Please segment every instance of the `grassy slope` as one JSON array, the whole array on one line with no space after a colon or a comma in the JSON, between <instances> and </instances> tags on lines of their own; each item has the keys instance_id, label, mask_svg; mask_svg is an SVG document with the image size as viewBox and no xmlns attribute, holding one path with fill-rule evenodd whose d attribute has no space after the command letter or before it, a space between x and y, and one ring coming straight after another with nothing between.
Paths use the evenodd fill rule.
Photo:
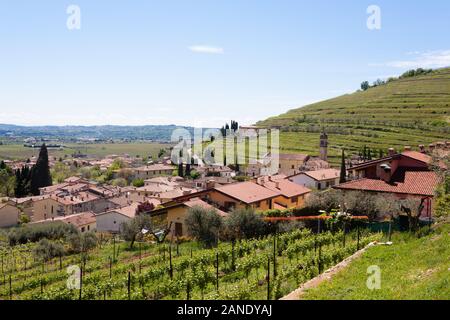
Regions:
<instances>
[{"instance_id":1,"label":"grassy slope","mask_svg":"<svg viewBox=\"0 0 450 320\"><path fill-rule=\"evenodd\" d=\"M439 228L436 233L419 239L406 235L395 235L393 239L395 245L389 246L379 246L371 248L360 258L352 263L349 267L337 275L330 281L323 283L318 287L307 292L302 299L381 299L385 300L398 299L414 300L419 299L450 299L450 225L448 224ZM381 269L381 289L372 291L366 288L367 275L367 268L372 265L378 265Z\"/></svg>"},{"instance_id":2,"label":"grassy slope","mask_svg":"<svg viewBox=\"0 0 450 320\"><path fill-rule=\"evenodd\" d=\"M288 153L307 152L313 155L318 155L318 144L320 127L325 127L329 133L331 161L337 165L342 146L348 150L357 151L359 147L365 144L374 149L393 147L402 148L406 145L416 147L420 144L426 144L450 138L450 68L436 71L429 75L395 81L383 86L372 88L365 92L357 92L289 111L284 114L259 122L258 125L267 126L282 126L281 143L282 150Z\"/></svg>"}]
</instances>

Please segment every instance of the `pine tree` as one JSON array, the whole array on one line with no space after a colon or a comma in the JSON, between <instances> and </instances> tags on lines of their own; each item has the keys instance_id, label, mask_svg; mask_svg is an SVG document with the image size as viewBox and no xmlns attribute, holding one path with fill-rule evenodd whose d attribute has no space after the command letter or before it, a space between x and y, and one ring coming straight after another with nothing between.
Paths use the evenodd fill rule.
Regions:
<instances>
[{"instance_id":1,"label":"pine tree","mask_svg":"<svg viewBox=\"0 0 450 320\"><path fill-rule=\"evenodd\" d=\"M346 169L345 156L345 152L343 148L342 150L341 167L340 174L340 178L339 182L341 183L345 183L346 181Z\"/></svg>"},{"instance_id":2,"label":"pine tree","mask_svg":"<svg viewBox=\"0 0 450 320\"><path fill-rule=\"evenodd\" d=\"M31 193L34 195L39 195L40 193L39 187L40 188L46 187L52 185L52 180L49 167L48 158L48 152L47 148L45 144L43 144L40 150L39 156L37 161L35 165L34 165L32 169L31 180Z\"/></svg>"}]
</instances>

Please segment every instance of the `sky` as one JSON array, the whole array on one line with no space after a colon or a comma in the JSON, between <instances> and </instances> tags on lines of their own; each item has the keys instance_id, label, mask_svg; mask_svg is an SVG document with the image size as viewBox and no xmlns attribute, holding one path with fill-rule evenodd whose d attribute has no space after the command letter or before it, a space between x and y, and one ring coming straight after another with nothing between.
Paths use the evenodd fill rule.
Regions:
<instances>
[{"instance_id":1,"label":"sky","mask_svg":"<svg viewBox=\"0 0 450 320\"><path fill-rule=\"evenodd\" d=\"M219 127L232 118L244 126L314 102L356 91L362 81L398 75L408 69L419 67L435 68L450 66L450 0L413 1L395 0L288 1L284 0L145 0L112 1L96 0L46 1L0 0L0 123L23 125L139 125L172 124L202 127ZM374 4L380 12L373 11Z\"/></svg>"}]
</instances>

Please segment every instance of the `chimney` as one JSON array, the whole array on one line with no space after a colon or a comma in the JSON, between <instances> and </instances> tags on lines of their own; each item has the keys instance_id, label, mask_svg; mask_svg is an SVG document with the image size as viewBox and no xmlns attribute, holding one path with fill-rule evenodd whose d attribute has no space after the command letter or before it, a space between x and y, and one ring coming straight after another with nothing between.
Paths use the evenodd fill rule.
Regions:
<instances>
[{"instance_id":1,"label":"chimney","mask_svg":"<svg viewBox=\"0 0 450 320\"><path fill-rule=\"evenodd\" d=\"M411 151L411 149L412 151L411 146L405 146L404 149L404 151Z\"/></svg>"},{"instance_id":2,"label":"chimney","mask_svg":"<svg viewBox=\"0 0 450 320\"><path fill-rule=\"evenodd\" d=\"M421 153L425 153L426 152L425 147L424 145L419 145L419 150Z\"/></svg>"},{"instance_id":3,"label":"chimney","mask_svg":"<svg viewBox=\"0 0 450 320\"><path fill-rule=\"evenodd\" d=\"M388 155L391 156L395 155L395 149L393 148L389 148L388 151Z\"/></svg>"},{"instance_id":4,"label":"chimney","mask_svg":"<svg viewBox=\"0 0 450 320\"><path fill-rule=\"evenodd\" d=\"M434 144L430 144L429 147L429 151L432 151L430 152L434 151L435 147L435 145Z\"/></svg>"}]
</instances>

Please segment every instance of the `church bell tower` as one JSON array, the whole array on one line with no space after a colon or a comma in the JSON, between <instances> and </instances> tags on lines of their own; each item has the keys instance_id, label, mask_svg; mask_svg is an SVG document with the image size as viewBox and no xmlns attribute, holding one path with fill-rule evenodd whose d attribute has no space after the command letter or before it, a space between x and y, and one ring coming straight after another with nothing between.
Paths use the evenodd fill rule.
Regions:
<instances>
[{"instance_id":1,"label":"church bell tower","mask_svg":"<svg viewBox=\"0 0 450 320\"><path fill-rule=\"evenodd\" d=\"M328 137L325 131L323 131L320 136L320 159L324 161L327 161L327 155L328 141Z\"/></svg>"}]
</instances>

